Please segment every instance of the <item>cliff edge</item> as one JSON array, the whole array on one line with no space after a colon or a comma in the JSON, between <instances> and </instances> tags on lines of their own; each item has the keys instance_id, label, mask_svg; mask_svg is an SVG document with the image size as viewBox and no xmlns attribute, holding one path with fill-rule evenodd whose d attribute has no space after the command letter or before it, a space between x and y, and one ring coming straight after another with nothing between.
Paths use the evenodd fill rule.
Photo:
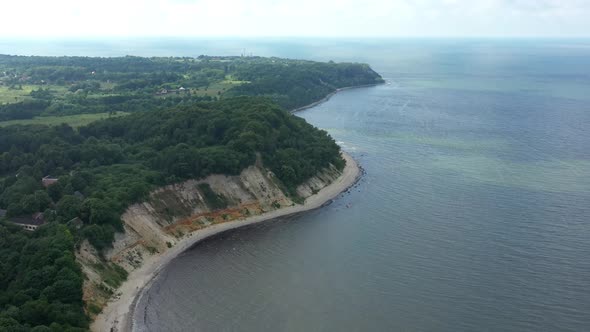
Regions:
<instances>
[{"instance_id":1,"label":"cliff edge","mask_svg":"<svg viewBox=\"0 0 590 332\"><path fill-rule=\"evenodd\" d=\"M101 257L91 245L83 243L76 254L87 278L84 284L84 297L89 313L96 317L92 329L96 331L108 330L112 327L114 331L126 330L125 326L130 326L128 314L132 302L139 292L168 261L201 239L227 229L319 207L353 184L359 175L358 166L350 156L343 154L347 166L342 171L330 166L298 187L297 192L304 204L298 204L284 194L279 180L258 161L235 176L212 175L200 180L191 180L163 187L151 192L147 201L129 206L122 216L125 232L117 234L112 248Z\"/></svg>"}]
</instances>

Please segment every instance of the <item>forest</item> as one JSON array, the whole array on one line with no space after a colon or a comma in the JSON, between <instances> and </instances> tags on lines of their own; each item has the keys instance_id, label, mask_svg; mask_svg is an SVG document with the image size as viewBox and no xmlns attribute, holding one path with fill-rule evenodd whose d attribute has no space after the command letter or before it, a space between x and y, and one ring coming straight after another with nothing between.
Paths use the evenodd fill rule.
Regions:
<instances>
[{"instance_id":1,"label":"forest","mask_svg":"<svg viewBox=\"0 0 590 332\"><path fill-rule=\"evenodd\" d=\"M295 198L297 186L330 164L344 168L339 147L327 133L290 114L287 110L313 102L340 87L379 83L382 79L366 65L323 63L293 60L237 57L161 58L126 57L122 58L30 57L0 56L0 87L8 91L21 91L28 86L31 91L28 95L5 100L0 107L0 121L103 112L124 112L128 115L103 119L75 128L65 123L57 125L22 124L0 127L0 207L6 214L0 219L0 331L75 331L88 329L88 318L82 299L83 274L75 260L74 250L86 238L99 252L110 247L116 232L123 231L120 216L129 205L146 199L150 191L160 186L214 174L238 174L260 157L282 184L286 193ZM46 224L34 232L26 232L6 220L42 212ZM50 185L43 185L47 175L57 180ZM212 87L217 92L208 95Z\"/></svg>"},{"instance_id":2,"label":"forest","mask_svg":"<svg viewBox=\"0 0 590 332\"><path fill-rule=\"evenodd\" d=\"M74 239L66 226L56 223L44 227L33 233L23 232L20 227L8 224L0 224L0 331L72 331L86 331L88 324L88 319L83 309L82 294L83 275L74 257Z\"/></svg>"}]
</instances>

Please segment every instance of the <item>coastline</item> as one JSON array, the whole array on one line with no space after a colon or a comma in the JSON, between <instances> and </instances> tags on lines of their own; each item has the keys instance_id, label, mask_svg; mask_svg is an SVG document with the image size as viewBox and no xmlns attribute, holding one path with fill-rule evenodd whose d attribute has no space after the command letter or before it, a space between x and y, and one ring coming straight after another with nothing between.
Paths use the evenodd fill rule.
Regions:
<instances>
[{"instance_id":1,"label":"coastline","mask_svg":"<svg viewBox=\"0 0 590 332\"><path fill-rule=\"evenodd\" d=\"M165 252L156 254L146 258L142 266L129 274L128 278L121 286L114 297L97 317L91 325L90 330L100 332L105 331L120 332L132 330L133 318L135 307L144 290L155 278L164 267L177 256L202 240L225 231L273 219L320 208L338 196L356 183L361 175L361 171L356 161L348 153L342 152L342 156L346 161L346 165L341 174L334 182L320 190L317 194L308 197L303 204L287 207L244 219L213 225L195 232L189 237L182 240Z\"/></svg>"},{"instance_id":2,"label":"coastline","mask_svg":"<svg viewBox=\"0 0 590 332\"><path fill-rule=\"evenodd\" d=\"M383 83L378 83L362 85L345 87L337 89L318 101L313 102L309 104L289 111L292 114L317 106L326 102L337 93L346 90L361 88L372 87L376 86L387 83L385 82L381 82Z\"/></svg>"}]
</instances>

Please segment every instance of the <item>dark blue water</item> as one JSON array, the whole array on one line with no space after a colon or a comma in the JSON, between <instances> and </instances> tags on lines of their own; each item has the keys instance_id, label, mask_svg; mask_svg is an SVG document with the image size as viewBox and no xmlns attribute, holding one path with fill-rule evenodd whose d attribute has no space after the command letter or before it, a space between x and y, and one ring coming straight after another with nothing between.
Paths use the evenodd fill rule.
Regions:
<instances>
[{"instance_id":1,"label":"dark blue water","mask_svg":"<svg viewBox=\"0 0 590 332\"><path fill-rule=\"evenodd\" d=\"M75 49L83 55L159 55L238 54L244 46L257 54L324 60L368 62L389 81L387 85L341 92L326 103L298 114L318 127L325 128L368 172L357 188L324 209L301 216L230 232L206 241L179 257L159 276L138 312L139 329L150 331L512 331L590 331L590 77L590 41L576 40L388 40L355 41L351 40L252 40L232 41L174 40L119 43L59 44L52 54ZM33 52L6 42L0 44L0 53Z\"/></svg>"}]
</instances>

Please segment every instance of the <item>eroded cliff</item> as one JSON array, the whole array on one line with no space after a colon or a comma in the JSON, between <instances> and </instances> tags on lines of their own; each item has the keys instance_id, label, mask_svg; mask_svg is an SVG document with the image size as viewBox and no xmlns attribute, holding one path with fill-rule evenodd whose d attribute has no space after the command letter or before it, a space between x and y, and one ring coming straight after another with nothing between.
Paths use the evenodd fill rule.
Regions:
<instances>
[{"instance_id":1,"label":"eroded cliff","mask_svg":"<svg viewBox=\"0 0 590 332\"><path fill-rule=\"evenodd\" d=\"M211 225L249 217L297 204L284 193L279 182L271 172L264 168L260 161L244 170L237 176L212 175L200 180L191 180L163 187L151 192L148 201L130 206L122 216L125 232L117 234L113 247L101 257L87 242L83 243L77 253L77 257L83 268L86 278L84 288L84 298L90 315L96 315L110 298L117 295L117 289L127 274L140 267L147 257L162 253L175 245L181 240L199 230ZM334 167L329 167L296 188L299 198L304 199L314 194L338 178L340 172Z\"/></svg>"}]
</instances>

